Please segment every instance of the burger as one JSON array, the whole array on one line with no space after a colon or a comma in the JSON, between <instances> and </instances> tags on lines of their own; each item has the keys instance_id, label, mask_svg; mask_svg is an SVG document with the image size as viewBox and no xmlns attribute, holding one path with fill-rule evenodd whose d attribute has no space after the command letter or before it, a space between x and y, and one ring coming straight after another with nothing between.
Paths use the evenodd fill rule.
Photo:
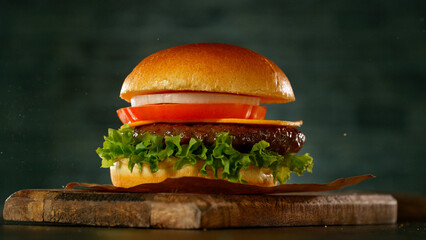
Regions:
<instances>
[{"instance_id":1,"label":"burger","mask_svg":"<svg viewBox=\"0 0 426 240\"><path fill-rule=\"evenodd\" d=\"M119 129L109 129L102 148L98 148L96 152L102 160L102 168L109 168L113 185L119 187L130 187L146 183L158 183L168 178L191 177L226 180L237 183L264 186L273 186L279 183L284 184L290 177L291 172L300 175L305 171L311 172L314 160L307 154L297 155L305 143L305 135L295 127L302 126L302 121L265 120L266 108L263 104L284 103L296 100L291 85L283 71L269 59L249 49L227 44L211 43L198 43L174 47L152 54L141 61L125 79L119 97L131 103L130 107L120 109L116 112L123 124Z\"/></svg>"}]
</instances>

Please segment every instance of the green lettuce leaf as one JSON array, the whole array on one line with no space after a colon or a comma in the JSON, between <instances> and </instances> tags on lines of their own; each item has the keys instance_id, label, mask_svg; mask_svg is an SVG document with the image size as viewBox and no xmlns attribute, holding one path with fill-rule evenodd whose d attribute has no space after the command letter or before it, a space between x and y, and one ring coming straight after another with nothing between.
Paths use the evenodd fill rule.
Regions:
<instances>
[{"instance_id":1,"label":"green lettuce leaf","mask_svg":"<svg viewBox=\"0 0 426 240\"><path fill-rule=\"evenodd\" d=\"M290 177L291 172L302 176L303 171L312 172L313 160L307 153L303 155L288 154L284 156L267 149L270 145L267 141L261 141L256 143L248 153L242 153L232 147L233 136L226 132L218 133L214 144L210 146L205 146L201 139L191 138L188 144L180 144L181 135L163 137L158 135L147 133L133 137L134 128L124 125L119 130L108 129L108 136L104 137L103 148L98 148L96 152L102 160L101 167L106 168L113 166L114 162L122 158L129 158L128 168L132 172L135 165L139 166L140 171L142 171L144 163L148 165L152 173L158 172L158 163L174 156L177 160L174 165L174 170L178 170L183 168L188 165L194 165L200 161L204 162L200 173L207 176L208 168L212 170L216 179L221 169L221 177L231 182L247 183L242 177L241 169L247 170L251 164L259 168L263 168L272 170L274 178L283 185Z\"/></svg>"},{"instance_id":2,"label":"green lettuce leaf","mask_svg":"<svg viewBox=\"0 0 426 240\"><path fill-rule=\"evenodd\" d=\"M295 173L301 176L303 171L313 172L312 171L313 165L313 158L308 155L310 154L307 153L303 155L299 155L289 154L284 157L284 161L279 162L273 172L274 172L274 178L276 179L282 184L286 183L287 180L290 179L290 173Z\"/></svg>"},{"instance_id":3,"label":"green lettuce leaf","mask_svg":"<svg viewBox=\"0 0 426 240\"><path fill-rule=\"evenodd\" d=\"M240 169L248 169L250 162L251 162L249 154L240 153L232 147L232 141L233 137L228 135L229 133L224 132L222 133L218 133L216 137L216 141L209 149L206 160L201 170L202 175L207 175L207 167L211 168L216 178L218 177L218 169L223 169L221 177L231 182L246 182L241 179Z\"/></svg>"}]
</instances>

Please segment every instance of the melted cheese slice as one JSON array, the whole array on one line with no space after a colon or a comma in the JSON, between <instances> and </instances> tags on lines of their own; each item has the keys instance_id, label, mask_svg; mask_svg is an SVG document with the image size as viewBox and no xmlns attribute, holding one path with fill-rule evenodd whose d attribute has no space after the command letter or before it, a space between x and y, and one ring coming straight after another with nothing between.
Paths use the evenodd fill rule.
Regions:
<instances>
[{"instance_id":1,"label":"melted cheese slice","mask_svg":"<svg viewBox=\"0 0 426 240\"><path fill-rule=\"evenodd\" d=\"M127 124L132 127L134 127L156 123L221 123L240 124L259 125L280 126L299 127L304 123L301 120L297 121L291 121L269 120L265 120L245 119L223 118L221 119L193 119L171 120L155 120L139 121Z\"/></svg>"}]
</instances>

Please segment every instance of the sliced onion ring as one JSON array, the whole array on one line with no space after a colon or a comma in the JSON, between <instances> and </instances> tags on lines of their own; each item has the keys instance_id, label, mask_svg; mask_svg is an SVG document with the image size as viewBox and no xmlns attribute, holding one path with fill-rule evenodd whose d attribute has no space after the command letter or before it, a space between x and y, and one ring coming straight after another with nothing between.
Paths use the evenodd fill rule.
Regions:
<instances>
[{"instance_id":1,"label":"sliced onion ring","mask_svg":"<svg viewBox=\"0 0 426 240\"><path fill-rule=\"evenodd\" d=\"M197 103L201 104L216 103L234 103L256 105L260 105L260 98L256 97L237 95L230 94L212 93L200 93L168 93L154 94L140 95L136 96L131 99L131 106L133 107L152 104L172 103L191 104Z\"/></svg>"}]
</instances>

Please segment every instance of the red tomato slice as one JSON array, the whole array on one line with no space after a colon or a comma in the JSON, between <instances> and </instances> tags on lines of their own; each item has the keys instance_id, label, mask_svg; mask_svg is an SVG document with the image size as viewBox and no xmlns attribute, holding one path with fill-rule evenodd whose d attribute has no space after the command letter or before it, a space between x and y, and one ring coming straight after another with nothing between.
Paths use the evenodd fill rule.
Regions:
<instances>
[{"instance_id":1,"label":"red tomato slice","mask_svg":"<svg viewBox=\"0 0 426 240\"><path fill-rule=\"evenodd\" d=\"M227 104L165 104L147 105L143 106L122 108L116 111L121 121L126 124L138 121L151 120L164 120L187 119L208 119L227 118L250 119L254 119L263 120L266 113L266 107L254 105L242 104L234 104L231 103Z\"/></svg>"}]
</instances>

